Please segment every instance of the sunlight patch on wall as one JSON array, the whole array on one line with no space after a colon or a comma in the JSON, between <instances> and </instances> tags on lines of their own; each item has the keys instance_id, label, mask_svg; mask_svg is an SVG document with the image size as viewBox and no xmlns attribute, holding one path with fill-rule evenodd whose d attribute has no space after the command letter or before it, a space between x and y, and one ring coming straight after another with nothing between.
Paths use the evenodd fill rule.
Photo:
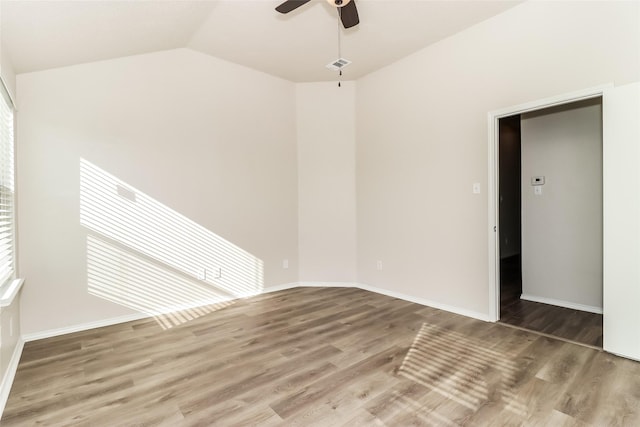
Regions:
<instances>
[{"instance_id":1,"label":"sunlight patch on wall","mask_svg":"<svg viewBox=\"0 0 640 427\"><path fill-rule=\"evenodd\" d=\"M520 417L527 414L527 406L519 400L513 391L518 373L518 366L507 353L489 349L481 342L477 342L462 334L424 323L417 334L399 370L400 375L412 380L475 412L489 401L500 400L505 408Z\"/></svg>"},{"instance_id":2,"label":"sunlight patch on wall","mask_svg":"<svg viewBox=\"0 0 640 427\"><path fill-rule=\"evenodd\" d=\"M193 279L189 287L183 286L180 291L195 298L202 296L200 290L187 293L186 289L202 283L233 297L244 297L259 294L263 288L263 262L259 259L191 220L125 183L86 160L80 159L80 223L93 232L106 237ZM177 298L171 282L166 281L155 285L155 296L165 295L169 298ZM115 291L127 282L118 283L116 274L113 282L103 282L103 287L112 287ZM92 250L95 258L98 247L94 241ZM142 274L136 277L142 280Z\"/></svg>"},{"instance_id":3,"label":"sunlight patch on wall","mask_svg":"<svg viewBox=\"0 0 640 427\"><path fill-rule=\"evenodd\" d=\"M224 307L233 304L233 297L216 290L208 285L203 284L139 256L126 249L121 248L98 237L90 234L87 238L87 265L89 293L154 317L163 329L168 329Z\"/></svg>"},{"instance_id":4,"label":"sunlight patch on wall","mask_svg":"<svg viewBox=\"0 0 640 427\"><path fill-rule=\"evenodd\" d=\"M263 290L263 262L259 259L85 160L80 159L80 223L89 230L87 237L87 280L89 293L154 317L163 328L170 328L232 304L235 299L258 294Z\"/></svg>"}]
</instances>

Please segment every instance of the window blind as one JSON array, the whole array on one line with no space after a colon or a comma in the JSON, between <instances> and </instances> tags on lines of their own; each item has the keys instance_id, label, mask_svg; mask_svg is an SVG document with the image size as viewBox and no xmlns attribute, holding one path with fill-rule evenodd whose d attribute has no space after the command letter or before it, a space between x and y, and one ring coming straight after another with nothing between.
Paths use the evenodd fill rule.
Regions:
<instances>
[{"instance_id":1,"label":"window blind","mask_svg":"<svg viewBox=\"0 0 640 427\"><path fill-rule=\"evenodd\" d=\"M4 86L0 84L0 208L0 287L8 281L14 278L14 226L15 220L14 199L14 117L12 104Z\"/></svg>"}]
</instances>

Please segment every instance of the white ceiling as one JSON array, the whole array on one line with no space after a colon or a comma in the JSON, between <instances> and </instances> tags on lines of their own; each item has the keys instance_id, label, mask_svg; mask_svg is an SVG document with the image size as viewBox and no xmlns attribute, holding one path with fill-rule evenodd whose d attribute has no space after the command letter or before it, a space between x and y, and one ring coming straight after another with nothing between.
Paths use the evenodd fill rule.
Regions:
<instances>
[{"instance_id":1,"label":"white ceiling","mask_svg":"<svg viewBox=\"0 0 640 427\"><path fill-rule=\"evenodd\" d=\"M236 0L202 1L177 0L127 1L103 0L57 1L0 0L2 44L9 56L17 73L21 73L181 47L186 47L297 82L335 80L337 72L326 69L325 65L338 58L338 19L336 10L324 0L315 0L286 15L280 14L273 9L284 0ZM345 79L355 79L397 60L424 47L517 5L519 1L461 0L356 0L361 23L348 31L341 28L341 56L354 62L343 70Z\"/></svg>"}]
</instances>

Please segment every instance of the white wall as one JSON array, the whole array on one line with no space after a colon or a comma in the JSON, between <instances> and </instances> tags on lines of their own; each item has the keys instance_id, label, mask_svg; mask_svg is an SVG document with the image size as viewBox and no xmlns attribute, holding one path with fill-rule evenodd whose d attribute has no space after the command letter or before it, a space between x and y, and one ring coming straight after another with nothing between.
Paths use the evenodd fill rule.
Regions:
<instances>
[{"instance_id":1,"label":"white wall","mask_svg":"<svg viewBox=\"0 0 640 427\"><path fill-rule=\"evenodd\" d=\"M297 182L294 84L186 49L175 50L19 75L18 170L20 226L19 250L21 274L27 279L23 292L22 326L25 334L103 320L130 314L149 303L186 305L234 292L225 285L235 277L229 273L240 257L247 264L233 273L266 287L297 281ZM180 265L182 255L186 261L203 258L201 268L224 268L220 280L207 275L208 284L198 279L194 266ZM118 194L117 183L137 194L135 204ZM282 269L283 258L289 259L290 269ZM260 276L260 261L264 267L264 281Z\"/></svg>"},{"instance_id":2,"label":"white wall","mask_svg":"<svg viewBox=\"0 0 640 427\"><path fill-rule=\"evenodd\" d=\"M522 160L522 264L523 298L548 300L562 306L582 305L597 311L602 309L602 287L603 283L602 258L602 106L599 98L521 115ZM534 176L545 176L545 184L540 186L542 193L536 196L530 179Z\"/></svg>"},{"instance_id":3,"label":"white wall","mask_svg":"<svg viewBox=\"0 0 640 427\"><path fill-rule=\"evenodd\" d=\"M356 278L355 167L355 82L343 82L340 88L335 82L297 84L297 120L299 199L299 234L300 280L304 282L354 282Z\"/></svg>"},{"instance_id":4,"label":"white wall","mask_svg":"<svg viewBox=\"0 0 640 427\"><path fill-rule=\"evenodd\" d=\"M11 61L6 51L3 47L1 37L0 38L0 74L11 96L15 101L16 93L16 78Z\"/></svg>"},{"instance_id":5,"label":"white wall","mask_svg":"<svg viewBox=\"0 0 640 427\"><path fill-rule=\"evenodd\" d=\"M364 283L455 307L469 314L487 318L489 309L488 288L488 203L486 194L488 171L487 112L611 82L617 85L640 80L640 29L637 22L640 4L636 2L526 2L482 23L422 50L358 81L356 106L357 122L356 162L357 166L358 281ZM472 194L472 182L481 182L482 195ZM383 261L383 271L376 270L376 260Z\"/></svg>"}]
</instances>

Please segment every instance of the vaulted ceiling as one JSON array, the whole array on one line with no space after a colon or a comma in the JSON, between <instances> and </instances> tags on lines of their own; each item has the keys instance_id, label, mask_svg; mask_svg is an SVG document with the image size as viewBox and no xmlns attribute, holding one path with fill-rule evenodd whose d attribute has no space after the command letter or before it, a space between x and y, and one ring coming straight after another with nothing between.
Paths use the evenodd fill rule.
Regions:
<instances>
[{"instance_id":1,"label":"vaulted ceiling","mask_svg":"<svg viewBox=\"0 0 640 427\"><path fill-rule=\"evenodd\" d=\"M50 0L44 1L2 0L0 4L2 45L12 62L16 74L131 55L185 47L296 82L334 80L337 72L328 70L325 65L338 58L338 31L340 31L341 56L354 62L344 69L344 80L358 78L427 46L517 5L519 1L460 0L356 0L361 23L350 29L339 29L337 11L324 0L315 0L284 16L273 9L284 0L235 0L201 1L179 0L124 1L106 0L67 1Z\"/></svg>"}]
</instances>

